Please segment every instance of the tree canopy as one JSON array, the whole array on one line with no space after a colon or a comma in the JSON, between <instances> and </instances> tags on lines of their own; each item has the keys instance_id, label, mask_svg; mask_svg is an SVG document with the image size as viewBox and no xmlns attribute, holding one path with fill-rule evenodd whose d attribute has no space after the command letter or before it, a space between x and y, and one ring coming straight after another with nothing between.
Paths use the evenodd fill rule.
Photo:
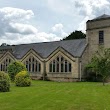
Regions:
<instances>
[{"instance_id":1,"label":"tree canopy","mask_svg":"<svg viewBox=\"0 0 110 110\"><path fill-rule=\"evenodd\" d=\"M63 40L68 40L77 39L81 39L86 38L86 34L85 34L81 31L73 31L70 35L64 38Z\"/></svg>"},{"instance_id":2,"label":"tree canopy","mask_svg":"<svg viewBox=\"0 0 110 110\"><path fill-rule=\"evenodd\" d=\"M22 62L16 61L14 62L12 62L8 67L8 72L10 77L12 81L14 81L16 74L24 70L25 72L27 70L25 66Z\"/></svg>"}]
</instances>

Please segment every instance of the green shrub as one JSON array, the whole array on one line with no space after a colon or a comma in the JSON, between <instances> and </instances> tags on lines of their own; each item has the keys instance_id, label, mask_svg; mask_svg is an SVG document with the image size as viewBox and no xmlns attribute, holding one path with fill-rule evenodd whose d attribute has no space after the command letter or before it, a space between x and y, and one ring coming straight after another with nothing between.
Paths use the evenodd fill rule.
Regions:
<instances>
[{"instance_id":1,"label":"green shrub","mask_svg":"<svg viewBox=\"0 0 110 110\"><path fill-rule=\"evenodd\" d=\"M32 85L31 84L31 79L27 71L22 71L18 73L15 77L15 82L16 86L24 87Z\"/></svg>"},{"instance_id":2,"label":"green shrub","mask_svg":"<svg viewBox=\"0 0 110 110\"><path fill-rule=\"evenodd\" d=\"M86 80L86 81L95 82L101 82L102 80L102 76L98 74L97 75L94 71L93 72L91 68L87 67L85 67L85 71L84 72Z\"/></svg>"},{"instance_id":3,"label":"green shrub","mask_svg":"<svg viewBox=\"0 0 110 110\"><path fill-rule=\"evenodd\" d=\"M8 66L8 72L12 82L13 81L14 81L16 74L20 72L25 70L26 71L27 70L24 64L20 62L17 61L12 63Z\"/></svg>"},{"instance_id":4,"label":"green shrub","mask_svg":"<svg viewBox=\"0 0 110 110\"><path fill-rule=\"evenodd\" d=\"M2 71L0 71L0 92L8 92L10 89L10 79L8 74Z\"/></svg>"}]
</instances>

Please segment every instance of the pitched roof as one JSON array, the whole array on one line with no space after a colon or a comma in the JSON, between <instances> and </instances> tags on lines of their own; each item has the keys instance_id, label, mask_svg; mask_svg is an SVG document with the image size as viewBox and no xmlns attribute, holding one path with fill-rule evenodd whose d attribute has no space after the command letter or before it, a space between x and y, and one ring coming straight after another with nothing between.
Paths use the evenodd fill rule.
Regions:
<instances>
[{"instance_id":1,"label":"pitched roof","mask_svg":"<svg viewBox=\"0 0 110 110\"><path fill-rule=\"evenodd\" d=\"M104 14L98 17L94 18L94 20L102 19L106 19L106 18L110 17L110 15Z\"/></svg>"},{"instance_id":2,"label":"pitched roof","mask_svg":"<svg viewBox=\"0 0 110 110\"><path fill-rule=\"evenodd\" d=\"M87 20L90 21L95 21L99 20L106 19L110 18L110 15L104 14L102 15L97 17L91 20Z\"/></svg>"},{"instance_id":3,"label":"pitched roof","mask_svg":"<svg viewBox=\"0 0 110 110\"><path fill-rule=\"evenodd\" d=\"M86 39L79 39L75 40L69 40L61 41L49 42L39 43L25 44L10 46L11 47L13 51L13 55L18 59L20 59L31 49L35 50L42 58L46 58L59 47L62 47L63 48L69 53L75 57L79 57L81 56L83 52L86 47ZM2 45L0 48L1 50L2 48L2 47L4 48ZM8 47L9 48L7 45L5 48Z\"/></svg>"}]
</instances>

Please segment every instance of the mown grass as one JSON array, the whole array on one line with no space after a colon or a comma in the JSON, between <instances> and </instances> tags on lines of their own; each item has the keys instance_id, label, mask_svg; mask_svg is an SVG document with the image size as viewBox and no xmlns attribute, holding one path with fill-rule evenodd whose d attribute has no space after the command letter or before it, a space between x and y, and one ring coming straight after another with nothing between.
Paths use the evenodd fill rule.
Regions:
<instances>
[{"instance_id":1,"label":"mown grass","mask_svg":"<svg viewBox=\"0 0 110 110\"><path fill-rule=\"evenodd\" d=\"M110 85L108 84L105 86L102 85L102 83L98 83L80 82L69 83L59 82L39 81L33 81L31 87L16 87L13 83L11 86L11 90L10 92L0 93L0 110L110 110Z\"/></svg>"}]
</instances>

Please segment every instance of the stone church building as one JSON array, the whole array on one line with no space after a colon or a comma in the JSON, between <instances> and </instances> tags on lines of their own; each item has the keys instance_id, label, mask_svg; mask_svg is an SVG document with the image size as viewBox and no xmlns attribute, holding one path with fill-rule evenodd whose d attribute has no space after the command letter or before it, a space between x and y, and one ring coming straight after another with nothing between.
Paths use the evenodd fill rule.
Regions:
<instances>
[{"instance_id":1,"label":"stone church building","mask_svg":"<svg viewBox=\"0 0 110 110\"><path fill-rule=\"evenodd\" d=\"M88 20L86 24L86 39L69 40L65 41L46 42L42 43L23 44L19 45L5 45L5 44L0 46L0 70L3 71L7 71L7 66L12 62L17 61L15 60L20 61L23 63L24 63L32 78L39 79L41 79L45 77L50 80L57 81L81 81L84 77L84 68L85 66L91 58L94 53L102 46L106 48L110 48L110 16L105 14L103 15L91 20Z\"/></svg>"}]
</instances>

